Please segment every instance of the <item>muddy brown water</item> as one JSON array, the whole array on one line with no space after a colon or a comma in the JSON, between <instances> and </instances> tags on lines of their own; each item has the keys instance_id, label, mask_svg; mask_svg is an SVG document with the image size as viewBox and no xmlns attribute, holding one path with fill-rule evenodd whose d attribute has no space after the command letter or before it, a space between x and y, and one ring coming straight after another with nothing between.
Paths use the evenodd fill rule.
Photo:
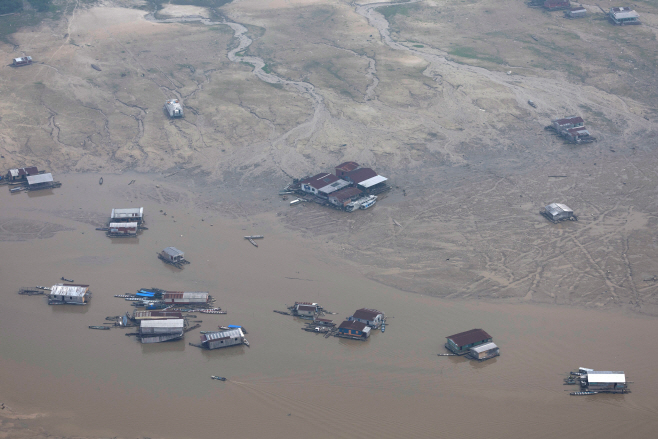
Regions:
<instances>
[{"instance_id":1,"label":"muddy brown water","mask_svg":"<svg viewBox=\"0 0 658 439\"><path fill-rule=\"evenodd\" d=\"M322 251L281 227L274 214L227 221L200 208L193 193L139 176L104 176L104 186L98 186L98 175L60 176L63 187L42 193L10 195L6 187L0 187L1 306L0 311L0 400L17 412L44 414L38 419L22 421L25 428L42 427L50 434L66 436L110 436L166 438L285 438L302 434L320 438L355 437L429 437L582 438L653 437L658 421L657 351L651 348L656 319L628 313L531 304L446 301L392 289L362 277L356 268ZM129 302L112 296L152 286L173 290L208 290L228 315L198 315L203 327L186 334L184 341L142 346L122 330L93 331L86 326L104 323L104 318L133 310ZM391 316L385 334L378 331L366 342L329 338L299 330L303 322L271 312L297 300L316 301L335 313L337 322L359 307L378 308ZM568 371L580 366L606 370L624 370L634 383L629 395L569 396L561 381ZM482 363L435 355L443 351L444 336L476 327L485 328L501 348L501 357ZM44 297L17 296L19 287L56 284L61 275L92 286L93 296L88 307L48 306ZM108 216L112 207L144 206L148 229L136 240L108 239L90 223ZM199 340L199 330L212 330L228 323L247 327L250 346L205 352L187 344ZM181 248L192 263L181 271L163 264L155 253L169 245ZM243 234L265 234L257 249L242 239ZM228 376L228 382L211 381L210 375ZM19 228L16 220L31 220L29 227ZM39 239L39 230L47 230L47 238ZM134 188L125 184L135 177Z\"/></svg>"}]
</instances>

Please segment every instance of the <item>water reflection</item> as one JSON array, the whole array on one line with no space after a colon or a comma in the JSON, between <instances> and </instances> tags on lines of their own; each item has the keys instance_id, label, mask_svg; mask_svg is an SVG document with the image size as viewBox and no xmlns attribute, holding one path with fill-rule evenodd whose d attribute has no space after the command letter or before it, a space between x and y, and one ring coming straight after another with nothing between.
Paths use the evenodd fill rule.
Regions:
<instances>
[{"instance_id":1,"label":"water reflection","mask_svg":"<svg viewBox=\"0 0 658 439\"><path fill-rule=\"evenodd\" d=\"M47 196L54 195L54 193L52 189L43 189L45 190L29 191L27 193L29 198L34 198Z\"/></svg>"},{"instance_id":2,"label":"water reflection","mask_svg":"<svg viewBox=\"0 0 658 439\"><path fill-rule=\"evenodd\" d=\"M494 364L497 363L498 360L497 356L496 358L490 359L483 361L472 360L471 359L470 364L473 369L479 370Z\"/></svg>"},{"instance_id":3,"label":"water reflection","mask_svg":"<svg viewBox=\"0 0 658 439\"><path fill-rule=\"evenodd\" d=\"M114 244L139 244L139 238L110 238L111 243Z\"/></svg>"},{"instance_id":4,"label":"water reflection","mask_svg":"<svg viewBox=\"0 0 658 439\"><path fill-rule=\"evenodd\" d=\"M229 347L210 350L206 349L198 348L202 352L203 356L207 359L228 358L241 356L245 354L247 349L251 349L243 345L239 345L237 346L231 346Z\"/></svg>"},{"instance_id":5,"label":"water reflection","mask_svg":"<svg viewBox=\"0 0 658 439\"><path fill-rule=\"evenodd\" d=\"M89 310L89 305L70 305L64 304L66 305L49 305L51 308L53 314L86 314Z\"/></svg>"},{"instance_id":6,"label":"water reflection","mask_svg":"<svg viewBox=\"0 0 658 439\"><path fill-rule=\"evenodd\" d=\"M186 346L184 339L178 340L159 343L141 343L142 353L145 354L155 354L169 352L181 352L185 350Z\"/></svg>"}]
</instances>

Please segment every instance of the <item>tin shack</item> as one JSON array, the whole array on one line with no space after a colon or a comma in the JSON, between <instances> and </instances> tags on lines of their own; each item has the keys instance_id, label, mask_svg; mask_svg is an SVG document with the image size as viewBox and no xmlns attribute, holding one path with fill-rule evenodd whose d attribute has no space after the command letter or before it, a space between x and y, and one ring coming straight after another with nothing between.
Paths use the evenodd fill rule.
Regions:
<instances>
[{"instance_id":1,"label":"tin shack","mask_svg":"<svg viewBox=\"0 0 658 439\"><path fill-rule=\"evenodd\" d=\"M357 310L350 319L352 320L366 324L368 326L376 329L380 327L385 317L384 313L377 310L373 309L362 308Z\"/></svg>"},{"instance_id":2,"label":"tin shack","mask_svg":"<svg viewBox=\"0 0 658 439\"><path fill-rule=\"evenodd\" d=\"M140 339L142 343L156 343L177 340L183 337L184 333L185 319L168 319L146 320L140 320Z\"/></svg>"},{"instance_id":3,"label":"tin shack","mask_svg":"<svg viewBox=\"0 0 658 439\"><path fill-rule=\"evenodd\" d=\"M203 348L210 349L215 349L243 344L244 344L245 338L241 328L236 328L227 330L207 333L201 335L201 342Z\"/></svg>"},{"instance_id":4,"label":"tin shack","mask_svg":"<svg viewBox=\"0 0 658 439\"><path fill-rule=\"evenodd\" d=\"M627 6L625 7L614 7L610 8L609 13L609 18L611 22L617 25L640 25L639 14L634 10Z\"/></svg>"},{"instance_id":5,"label":"tin shack","mask_svg":"<svg viewBox=\"0 0 658 439\"><path fill-rule=\"evenodd\" d=\"M586 375L582 376L580 380L582 392L583 391L605 393L629 393L629 391L624 371L588 371Z\"/></svg>"},{"instance_id":6,"label":"tin shack","mask_svg":"<svg viewBox=\"0 0 658 439\"><path fill-rule=\"evenodd\" d=\"M175 311L150 311L134 311L133 313L132 320L136 321L149 320L157 320L178 319L182 319L183 317L181 312Z\"/></svg>"},{"instance_id":7,"label":"tin shack","mask_svg":"<svg viewBox=\"0 0 658 439\"><path fill-rule=\"evenodd\" d=\"M363 340L367 339L370 336L371 328L364 323L352 320L346 320L339 325L337 333L335 335L339 337L349 338Z\"/></svg>"},{"instance_id":8,"label":"tin shack","mask_svg":"<svg viewBox=\"0 0 658 439\"><path fill-rule=\"evenodd\" d=\"M39 174L37 167L28 167L11 169L7 172L6 177L9 182L15 181L25 181L28 176L35 175Z\"/></svg>"},{"instance_id":9,"label":"tin shack","mask_svg":"<svg viewBox=\"0 0 658 439\"><path fill-rule=\"evenodd\" d=\"M43 173L45 174L30 175L26 177L28 185L28 190L34 190L47 189L60 186L62 183L55 182L51 173Z\"/></svg>"},{"instance_id":10,"label":"tin shack","mask_svg":"<svg viewBox=\"0 0 658 439\"><path fill-rule=\"evenodd\" d=\"M86 305L91 295L89 291L89 285L75 284L58 284L52 286L48 299L48 303L51 305L69 304L78 305Z\"/></svg>"},{"instance_id":11,"label":"tin shack","mask_svg":"<svg viewBox=\"0 0 658 439\"><path fill-rule=\"evenodd\" d=\"M172 292L168 291L161 296L165 303L170 304L205 304L209 302L210 297L208 292Z\"/></svg>"},{"instance_id":12,"label":"tin shack","mask_svg":"<svg viewBox=\"0 0 658 439\"><path fill-rule=\"evenodd\" d=\"M32 64L32 60L33 61L31 56L24 56L26 57L22 57L13 59L12 66L16 67L25 66Z\"/></svg>"},{"instance_id":13,"label":"tin shack","mask_svg":"<svg viewBox=\"0 0 658 439\"><path fill-rule=\"evenodd\" d=\"M469 356L475 360L482 361L499 356L500 352L499 347L495 343L491 342L470 348Z\"/></svg>"},{"instance_id":14,"label":"tin shack","mask_svg":"<svg viewBox=\"0 0 658 439\"><path fill-rule=\"evenodd\" d=\"M447 342L445 346L448 350L458 355L465 355L470 353L470 348L492 342L492 336L482 329L471 329L471 330L456 334L447 337Z\"/></svg>"},{"instance_id":15,"label":"tin shack","mask_svg":"<svg viewBox=\"0 0 658 439\"><path fill-rule=\"evenodd\" d=\"M143 206L138 208L126 208L112 209L111 213L110 222L135 222L140 226L144 221L144 210Z\"/></svg>"},{"instance_id":16,"label":"tin shack","mask_svg":"<svg viewBox=\"0 0 658 439\"><path fill-rule=\"evenodd\" d=\"M558 203L551 203L541 210L540 213L544 216L551 221L555 223L566 220L577 220L577 218L574 214L573 210L564 204Z\"/></svg>"}]
</instances>

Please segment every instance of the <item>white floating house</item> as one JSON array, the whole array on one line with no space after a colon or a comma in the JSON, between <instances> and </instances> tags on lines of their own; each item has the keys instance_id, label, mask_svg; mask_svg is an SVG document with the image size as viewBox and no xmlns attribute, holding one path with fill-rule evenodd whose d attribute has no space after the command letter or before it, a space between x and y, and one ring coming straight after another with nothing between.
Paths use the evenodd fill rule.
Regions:
<instances>
[{"instance_id":1,"label":"white floating house","mask_svg":"<svg viewBox=\"0 0 658 439\"><path fill-rule=\"evenodd\" d=\"M573 210L564 204L558 203L551 203L544 208L541 213L550 220L554 222L557 222L565 220L577 220L577 218L574 214Z\"/></svg>"},{"instance_id":2,"label":"white floating house","mask_svg":"<svg viewBox=\"0 0 658 439\"><path fill-rule=\"evenodd\" d=\"M52 286L48 299L48 303L53 305L56 304L63 304L86 305L91 295L89 291L89 285L75 284L58 284Z\"/></svg>"},{"instance_id":3,"label":"white floating house","mask_svg":"<svg viewBox=\"0 0 658 439\"><path fill-rule=\"evenodd\" d=\"M500 355L500 351L498 346L494 342L490 342L485 344L480 345L470 348L470 357L474 359L479 361L483 361Z\"/></svg>"},{"instance_id":4,"label":"white floating house","mask_svg":"<svg viewBox=\"0 0 658 439\"><path fill-rule=\"evenodd\" d=\"M140 321L140 337L142 343L155 343L176 340L182 338L184 334L184 329L185 319L170 319L148 320L145 319Z\"/></svg>"},{"instance_id":5,"label":"white floating house","mask_svg":"<svg viewBox=\"0 0 658 439\"><path fill-rule=\"evenodd\" d=\"M204 348L211 349L215 349L232 346L243 344L245 340L244 338L244 334L240 328L207 333L201 335L201 343Z\"/></svg>"},{"instance_id":6,"label":"white floating house","mask_svg":"<svg viewBox=\"0 0 658 439\"><path fill-rule=\"evenodd\" d=\"M166 102L164 108L167 112L170 118L176 118L184 116L182 106L179 99L171 99Z\"/></svg>"},{"instance_id":7,"label":"white floating house","mask_svg":"<svg viewBox=\"0 0 658 439\"><path fill-rule=\"evenodd\" d=\"M369 309L363 308L356 311L352 316L351 320L363 323L373 328L378 328L381 324L384 319L384 313L374 309Z\"/></svg>"},{"instance_id":8,"label":"white floating house","mask_svg":"<svg viewBox=\"0 0 658 439\"><path fill-rule=\"evenodd\" d=\"M45 189L53 187L54 180L51 173L43 173L45 174L31 175L27 176L28 187L30 190Z\"/></svg>"},{"instance_id":9,"label":"white floating house","mask_svg":"<svg viewBox=\"0 0 658 439\"><path fill-rule=\"evenodd\" d=\"M143 223L144 219L144 210L143 206L138 208L126 208L112 209L110 221L115 223L120 222L135 222L139 225Z\"/></svg>"},{"instance_id":10,"label":"white floating house","mask_svg":"<svg viewBox=\"0 0 658 439\"><path fill-rule=\"evenodd\" d=\"M166 261L174 263L179 263L185 260L184 253L174 247L166 247L161 253L162 256Z\"/></svg>"},{"instance_id":11,"label":"white floating house","mask_svg":"<svg viewBox=\"0 0 658 439\"><path fill-rule=\"evenodd\" d=\"M624 393L629 392L624 371L588 371L586 375L581 378L581 387L585 387L587 391L592 391L606 393Z\"/></svg>"}]
</instances>

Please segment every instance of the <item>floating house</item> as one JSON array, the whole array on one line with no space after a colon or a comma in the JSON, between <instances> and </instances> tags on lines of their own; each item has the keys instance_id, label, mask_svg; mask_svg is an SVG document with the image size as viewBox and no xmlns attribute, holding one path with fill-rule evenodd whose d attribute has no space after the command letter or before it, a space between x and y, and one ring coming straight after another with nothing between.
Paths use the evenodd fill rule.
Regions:
<instances>
[{"instance_id":1,"label":"floating house","mask_svg":"<svg viewBox=\"0 0 658 439\"><path fill-rule=\"evenodd\" d=\"M580 377L581 389L584 391L604 393L627 393L629 392L624 371L588 371L585 375Z\"/></svg>"},{"instance_id":2,"label":"floating house","mask_svg":"<svg viewBox=\"0 0 658 439\"><path fill-rule=\"evenodd\" d=\"M156 343L176 340L183 337L184 333L185 319L169 319L147 320L145 319L140 321L140 337L142 343Z\"/></svg>"},{"instance_id":3,"label":"floating house","mask_svg":"<svg viewBox=\"0 0 658 439\"><path fill-rule=\"evenodd\" d=\"M108 228L107 235L113 237L137 237L138 226L138 222L111 222Z\"/></svg>"},{"instance_id":4,"label":"floating house","mask_svg":"<svg viewBox=\"0 0 658 439\"><path fill-rule=\"evenodd\" d=\"M171 99L166 102L164 108L167 112L170 118L184 117L182 105L178 99Z\"/></svg>"},{"instance_id":5,"label":"floating house","mask_svg":"<svg viewBox=\"0 0 658 439\"><path fill-rule=\"evenodd\" d=\"M37 167L27 167L21 168L10 169L7 173L6 177L8 181L22 181L26 180L28 176L37 175L39 174Z\"/></svg>"},{"instance_id":6,"label":"floating house","mask_svg":"<svg viewBox=\"0 0 658 439\"><path fill-rule=\"evenodd\" d=\"M584 127L584 120L580 117L573 116L569 117L560 119L555 119L551 121L554 129L559 133L564 130L573 128Z\"/></svg>"},{"instance_id":7,"label":"floating house","mask_svg":"<svg viewBox=\"0 0 658 439\"><path fill-rule=\"evenodd\" d=\"M332 193L349 186L350 182L340 179L333 174L325 173L321 173L300 181L302 191L326 198Z\"/></svg>"},{"instance_id":8,"label":"floating house","mask_svg":"<svg viewBox=\"0 0 658 439\"><path fill-rule=\"evenodd\" d=\"M184 252L181 251L174 247L168 247L158 254L158 258L171 265L181 268L185 264L190 264L185 258Z\"/></svg>"},{"instance_id":9,"label":"floating house","mask_svg":"<svg viewBox=\"0 0 658 439\"><path fill-rule=\"evenodd\" d=\"M360 168L356 170L346 173L345 178L353 184L356 187L363 191L371 191L378 188L383 187L388 179L378 174L370 168Z\"/></svg>"},{"instance_id":10,"label":"floating house","mask_svg":"<svg viewBox=\"0 0 658 439\"><path fill-rule=\"evenodd\" d=\"M470 353L470 348L492 342L492 337L485 331L481 329L474 329L449 336L445 345L446 348L457 355L464 355Z\"/></svg>"},{"instance_id":11,"label":"floating house","mask_svg":"<svg viewBox=\"0 0 658 439\"><path fill-rule=\"evenodd\" d=\"M313 322L318 325L325 326L335 326L335 323L333 323L333 320L321 318L314 316Z\"/></svg>"},{"instance_id":12,"label":"floating house","mask_svg":"<svg viewBox=\"0 0 658 439\"><path fill-rule=\"evenodd\" d=\"M337 331L336 336L348 338L359 339L365 340L370 336L371 328L364 323L357 321L351 320L347 320L342 322L339 326Z\"/></svg>"},{"instance_id":13,"label":"floating house","mask_svg":"<svg viewBox=\"0 0 658 439\"><path fill-rule=\"evenodd\" d=\"M215 349L243 344L245 343L244 333L241 328L235 328L227 330L207 333L201 335L201 342L203 348L210 349Z\"/></svg>"},{"instance_id":14,"label":"floating house","mask_svg":"<svg viewBox=\"0 0 658 439\"><path fill-rule=\"evenodd\" d=\"M471 358L479 361L483 361L500 355L500 351L498 346L494 343L490 342L470 348L469 354Z\"/></svg>"},{"instance_id":15,"label":"floating house","mask_svg":"<svg viewBox=\"0 0 658 439\"><path fill-rule=\"evenodd\" d=\"M26 177L28 185L28 190L33 190L46 189L58 186L60 184L55 182L51 173L43 173L45 174L30 175Z\"/></svg>"},{"instance_id":16,"label":"floating house","mask_svg":"<svg viewBox=\"0 0 658 439\"><path fill-rule=\"evenodd\" d=\"M356 311L350 319L354 321L360 322L365 324L368 326L376 329L381 325L385 317L384 313L374 309L369 309L363 308Z\"/></svg>"},{"instance_id":17,"label":"floating house","mask_svg":"<svg viewBox=\"0 0 658 439\"><path fill-rule=\"evenodd\" d=\"M317 307L312 305L297 305L295 308L295 315L302 317L312 317L316 314L317 310Z\"/></svg>"},{"instance_id":18,"label":"floating house","mask_svg":"<svg viewBox=\"0 0 658 439\"><path fill-rule=\"evenodd\" d=\"M566 220L577 220L577 218L574 214L573 210L564 204L558 203L551 203L539 212L544 216L551 221L555 223Z\"/></svg>"},{"instance_id":19,"label":"floating house","mask_svg":"<svg viewBox=\"0 0 658 439\"><path fill-rule=\"evenodd\" d=\"M347 173L355 170L359 168L361 166L357 163L352 161L348 161L336 166L335 171L335 175L340 178L344 177Z\"/></svg>"},{"instance_id":20,"label":"floating house","mask_svg":"<svg viewBox=\"0 0 658 439\"><path fill-rule=\"evenodd\" d=\"M181 312L175 311L134 311L133 314L132 319L136 321L147 320L157 320L178 319L182 319L183 317Z\"/></svg>"},{"instance_id":21,"label":"floating house","mask_svg":"<svg viewBox=\"0 0 658 439\"><path fill-rule=\"evenodd\" d=\"M13 59L12 66L16 67L25 66L32 64L32 57L30 56L24 56L26 57L22 57Z\"/></svg>"},{"instance_id":22,"label":"floating house","mask_svg":"<svg viewBox=\"0 0 658 439\"><path fill-rule=\"evenodd\" d=\"M335 192L329 195L328 199L333 205L337 206L344 207L355 199L360 197L363 192L359 189L354 187L350 187Z\"/></svg>"},{"instance_id":23,"label":"floating house","mask_svg":"<svg viewBox=\"0 0 658 439\"><path fill-rule=\"evenodd\" d=\"M570 10L564 12L566 18L583 18L587 16L587 9L583 7L575 7L573 8L568 9Z\"/></svg>"},{"instance_id":24,"label":"floating house","mask_svg":"<svg viewBox=\"0 0 658 439\"><path fill-rule=\"evenodd\" d=\"M144 210L143 206L138 208L128 208L112 209L110 220L110 222L118 223L119 222L135 222L140 226L144 221Z\"/></svg>"},{"instance_id":25,"label":"floating house","mask_svg":"<svg viewBox=\"0 0 658 439\"><path fill-rule=\"evenodd\" d=\"M205 304L209 302L210 297L208 292L168 292L163 293L162 298L166 304Z\"/></svg>"},{"instance_id":26,"label":"floating house","mask_svg":"<svg viewBox=\"0 0 658 439\"><path fill-rule=\"evenodd\" d=\"M48 303L52 305L66 304L81 305L86 305L91 295L89 291L89 285L75 284L58 284L52 286L48 298Z\"/></svg>"},{"instance_id":27,"label":"floating house","mask_svg":"<svg viewBox=\"0 0 658 439\"><path fill-rule=\"evenodd\" d=\"M612 22L617 25L637 25L641 24L639 20L639 16L636 11L635 11L629 7L614 7L610 9L608 16Z\"/></svg>"}]
</instances>

